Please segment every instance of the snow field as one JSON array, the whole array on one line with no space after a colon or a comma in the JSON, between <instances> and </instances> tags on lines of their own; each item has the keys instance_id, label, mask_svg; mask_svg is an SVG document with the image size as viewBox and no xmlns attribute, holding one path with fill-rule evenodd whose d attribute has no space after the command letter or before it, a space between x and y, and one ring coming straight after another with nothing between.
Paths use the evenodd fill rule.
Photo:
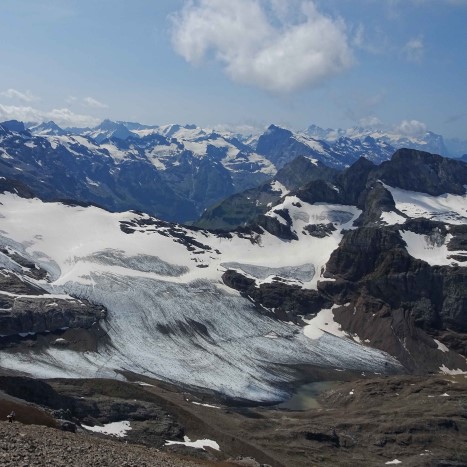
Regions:
<instances>
[{"instance_id":1,"label":"snow field","mask_svg":"<svg viewBox=\"0 0 467 467\"><path fill-rule=\"evenodd\" d=\"M55 295L69 294L101 304L108 309L108 318L103 324L111 341L111 346L101 346L98 352L74 352L65 348L52 347L39 354L0 352L0 365L40 377L119 377L116 371L125 369L163 380L216 390L230 396L262 401L282 400L286 395L281 385L292 377L277 370L277 365L308 363L322 366L384 372L386 362L397 367L397 363L388 355L327 332L315 339L309 339L298 326L278 321L258 312L250 302L222 284L221 278L226 264L235 263L252 274L262 277L270 272L284 274L308 287L315 287L321 270L340 240L342 228L349 228L359 211L351 206L305 205L298 209L287 197L286 202L301 241L285 242L265 232L254 239L240 237L222 238L203 231L184 231L190 236L212 249L190 251L170 235L170 226L145 225L130 235L120 230L120 221L149 220L148 216L131 213L110 213L95 207L71 207L56 203L43 203L36 199L26 200L10 194L0 195L1 232L0 243L8 244L50 272L54 283L48 286ZM330 220L338 226L329 238L319 239L302 233L302 227L308 222L321 223Z\"/></svg>"}]
</instances>

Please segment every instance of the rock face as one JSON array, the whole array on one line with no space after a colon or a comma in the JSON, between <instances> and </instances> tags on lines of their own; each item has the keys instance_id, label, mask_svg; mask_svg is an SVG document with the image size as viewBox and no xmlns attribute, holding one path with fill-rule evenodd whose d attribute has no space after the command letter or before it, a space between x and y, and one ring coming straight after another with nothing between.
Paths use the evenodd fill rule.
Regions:
<instances>
[{"instance_id":1,"label":"rock face","mask_svg":"<svg viewBox=\"0 0 467 467\"><path fill-rule=\"evenodd\" d=\"M84 300L63 299L49 298L45 294L44 298L39 298L17 297L7 300L0 298L2 306L9 306L9 308L3 308L0 312L0 328L3 336L40 333L56 331L61 329L72 328L88 329L106 316L105 311L102 306L94 305Z\"/></svg>"},{"instance_id":2,"label":"rock face","mask_svg":"<svg viewBox=\"0 0 467 467\"><path fill-rule=\"evenodd\" d=\"M460 163L456 160L445 158L425 152L407 149L400 149L394 155L390 161L385 162L379 167L373 171L372 176L374 180L381 180L389 185L407 190L427 193L433 196L438 196L445 193L450 193L462 195L465 194L465 181L467 178L467 166Z\"/></svg>"},{"instance_id":3,"label":"rock face","mask_svg":"<svg viewBox=\"0 0 467 467\"><path fill-rule=\"evenodd\" d=\"M10 248L1 248L0 253L0 265L4 268L0 275L0 334L2 339L20 336L33 335L40 333L51 333L69 328L74 329L90 329L106 317L106 311L104 307L93 304L83 299L78 299L65 295L61 296L51 295L44 287L47 283L48 274L34 263ZM6 270L6 265L10 270Z\"/></svg>"},{"instance_id":4,"label":"rock face","mask_svg":"<svg viewBox=\"0 0 467 467\"><path fill-rule=\"evenodd\" d=\"M203 228L218 230L231 230L253 222L257 218L265 213L284 196L289 192L297 189L315 180L326 180L331 181L335 179L339 173L338 170L330 168L319 162L312 162L308 157L298 156L279 170L273 180L259 186L228 197L219 203L207 209L194 225Z\"/></svg>"},{"instance_id":5,"label":"rock face","mask_svg":"<svg viewBox=\"0 0 467 467\"><path fill-rule=\"evenodd\" d=\"M299 188L314 180L324 180L333 181L340 172L336 169L331 168L318 161L313 162L308 158L302 156L298 156L277 172L275 179L276 180L284 185L287 189L292 190Z\"/></svg>"},{"instance_id":6,"label":"rock face","mask_svg":"<svg viewBox=\"0 0 467 467\"><path fill-rule=\"evenodd\" d=\"M4 131L9 132L16 132L21 133L26 131L26 129L24 123L16 120L9 120L11 121L6 121L1 123L0 126Z\"/></svg>"},{"instance_id":7,"label":"rock face","mask_svg":"<svg viewBox=\"0 0 467 467\"><path fill-rule=\"evenodd\" d=\"M256 149L258 153L264 155L279 168L283 167L289 162L299 156L313 157L318 152L305 143L296 139L294 134L290 131L273 125L271 125L265 133L259 137ZM330 151L330 147L326 144L326 150ZM320 144L316 142L320 149Z\"/></svg>"},{"instance_id":8,"label":"rock face","mask_svg":"<svg viewBox=\"0 0 467 467\"><path fill-rule=\"evenodd\" d=\"M285 283L278 278L271 283L262 284L257 288L255 280L247 278L235 271L229 270L223 274L222 278L225 284L234 289L240 291L243 295L248 297L278 319L289 322L290 321L298 323L302 322L300 316L316 313L330 304L324 297L314 290L306 290L296 285L289 285Z\"/></svg>"},{"instance_id":9,"label":"rock face","mask_svg":"<svg viewBox=\"0 0 467 467\"><path fill-rule=\"evenodd\" d=\"M396 320L403 321L409 326L411 337L420 329L434 336L446 329L454 331L451 341L457 341L454 347L461 350L464 355L463 344L464 339L455 333L465 333L467 329L467 268L445 266L431 266L425 262L411 257L407 252L405 245L398 232L373 228L363 228L347 233L338 250L331 256L327 271L339 280L333 283L321 283L321 290L332 295L342 303L348 301L359 303L359 309L366 313L382 313ZM431 224L431 233L440 228L435 224Z\"/></svg>"},{"instance_id":10,"label":"rock face","mask_svg":"<svg viewBox=\"0 0 467 467\"><path fill-rule=\"evenodd\" d=\"M311 296L303 295L303 303L288 305L300 315L306 310L314 312L326 303L335 303L334 316L345 331L394 356L410 371L435 371L442 367L466 369L465 361L460 355L467 357L467 267L467 225L451 225L421 217L412 219L409 215L398 210L390 190L383 185L435 196L446 193L464 196L467 183L466 165L461 162L422 152L402 149L396 152L392 160L376 166L363 158L331 181L323 180L312 181L293 194L301 201L311 204L318 203L353 204L363 210L353 229L345 232L339 247L333 252L326 266L325 277L331 279L318 282L318 293ZM274 281L266 288L229 270L224 276L225 283L251 297L259 304L268 308L269 296L288 296L283 284ZM298 239L290 214L272 209L279 217L262 216L257 219L257 224L274 235L292 242ZM447 262L443 265L430 264L425 260L412 257L403 236L406 232L419 236L419 242L426 242L433 251L446 245ZM305 230L318 237L330 235L333 225L317 224L306 226ZM381 221L387 212L397 218L395 225ZM290 317L278 314L283 319ZM449 345L451 352L442 343Z\"/></svg>"},{"instance_id":11,"label":"rock face","mask_svg":"<svg viewBox=\"0 0 467 467\"><path fill-rule=\"evenodd\" d=\"M4 177L0 177L0 193L12 193L27 199L33 198L35 196L32 190L26 185L17 180L13 179L8 179Z\"/></svg>"}]
</instances>

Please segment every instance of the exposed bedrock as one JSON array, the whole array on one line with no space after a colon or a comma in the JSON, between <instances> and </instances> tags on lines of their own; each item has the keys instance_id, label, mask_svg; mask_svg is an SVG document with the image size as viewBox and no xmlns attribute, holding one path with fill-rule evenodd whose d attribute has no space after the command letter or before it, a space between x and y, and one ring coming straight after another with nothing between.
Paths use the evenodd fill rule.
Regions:
<instances>
[{"instance_id":1,"label":"exposed bedrock","mask_svg":"<svg viewBox=\"0 0 467 467\"><path fill-rule=\"evenodd\" d=\"M31 261L16 252L3 248L0 252L0 261L2 265L10 267L17 272L12 272L0 267L0 336L12 336L20 334L32 334L57 331L66 328L74 328L89 329L97 322L106 316L106 309L99 305L95 305L86 300L80 300L64 295L52 295L42 287L43 282L36 281L46 278L47 272L38 267Z\"/></svg>"},{"instance_id":2,"label":"exposed bedrock","mask_svg":"<svg viewBox=\"0 0 467 467\"><path fill-rule=\"evenodd\" d=\"M346 295L339 300L356 297L366 290L367 295L380 300L391 308L410 310L416 324L426 330L449 328L462 332L467 332L467 269L459 267L441 266L431 266L426 262L411 257L406 250L403 241L398 232L387 229L369 228L360 228L346 233L339 248L332 254L327 266L327 273L342 280L335 282L321 282L320 291L335 296L335 292Z\"/></svg>"},{"instance_id":3,"label":"exposed bedrock","mask_svg":"<svg viewBox=\"0 0 467 467\"><path fill-rule=\"evenodd\" d=\"M401 188L407 190L427 193L433 196L437 196L447 193L462 195L466 194L464 186L467 178L467 166L459 161L421 151L410 149L399 149L392 157L390 161L384 162L372 171L371 175L371 179L376 180L381 180L391 186Z\"/></svg>"},{"instance_id":4,"label":"exposed bedrock","mask_svg":"<svg viewBox=\"0 0 467 467\"><path fill-rule=\"evenodd\" d=\"M291 222L287 222L286 224L281 223L278 219L270 216L260 215L256 220L256 224L263 228L268 232L277 237L283 240L291 241L292 240L298 240L297 236L291 229ZM280 212L277 213L280 215Z\"/></svg>"},{"instance_id":5,"label":"exposed bedrock","mask_svg":"<svg viewBox=\"0 0 467 467\"><path fill-rule=\"evenodd\" d=\"M223 280L226 285L237 290L263 308L273 313L276 319L300 323L302 315L309 315L336 304L341 306L334 309L334 317L344 331L366 344L384 351L395 357L410 371L428 371L439 372L442 367L467 370L466 360L458 354L467 356L467 268L455 266L433 266L408 254L405 243L396 227L362 227L345 233L339 248L333 252L327 265L325 275L333 280L318 281L318 291L307 290L296 284L288 284L278 276L270 282L259 284L256 280L233 270L224 273ZM451 236L448 246L462 247L465 234L465 226L452 226L448 228L440 223L421 219L408 221L403 228L428 237L442 245Z\"/></svg>"},{"instance_id":6,"label":"exposed bedrock","mask_svg":"<svg viewBox=\"0 0 467 467\"><path fill-rule=\"evenodd\" d=\"M0 330L1 335L6 336L24 333L40 333L48 331L52 332L65 328L76 328L89 329L97 322L105 317L105 309L101 306L95 305L83 300L64 299L48 298L46 294L44 298L14 297L10 297L0 296L0 300L5 301L5 297L9 302L10 308L0 310Z\"/></svg>"},{"instance_id":7,"label":"exposed bedrock","mask_svg":"<svg viewBox=\"0 0 467 467\"><path fill-rule=\"evenodd\" d=\"M395 356L410 370L437 370L447 358L451 360L452 368L467 368L463 358L439 349L431 335L449 344L451 348L465 355L465 341L463 333L467 332L467 269L459 267L434 266L410 256L406 251L404 242L396 230L365 227L346 233L338 249L332 254L326 270L327 274L337 280L320 282L317 289L336 303L352 305L335 310L335 317L347 332L358 335L360 339L370 341L371 345L386 351Z\"/></svg>"},{"instance_id":8,"label":"exposed bedrock","mask_svg":"<svg viewBox=\"0 0 467 467\"><path fill-rule=\"evenodd\" d=\"M396 208L394 200L391 194L380 182L371 185L360 194L359 200L359 204L363 211L361 215L356 221L356 225L362 226L366 226L374 224L380 224L382 213L386 211L393 211L398 213L402 217L406 217L403 213L399 212Z\"/></svg>"},{"instance_id":9,"label":"exposed bedrock","mask_svg":"<svg viewBox=\"0 0 467 467\"><path fill-rule=\"evenodd\" d=\"M166 439L183 439L184 427L158 403L158 399L134 384L108 380L56 380L48 382L22 377L10 377L0 376L0 389L12 396L20 398L30 403L39 405L46 408L52 416L58 419L71 421L77 424L96 425L117 422L124 420L131 421L132 428L127 437L128 441L160 447L164 445Z\"/></svg>"},{"instance_id":10,"label":"exposed bedrock","mask_svg":"<svg viewBox=\"0 0 467 467\"><path fill-rule=\"evenodd\" d=\"M264 283L256 286L256 280L248 278L237 272L232 270L227 270L223 275L223 280L225 284L253 300L259 306L267 309L273 311L276 318L285 321L301 322L300 316L314 314L324 308L331 306L331 302L318 293L317 291L304 289L297 285L291 285L280 282L279 278L271 283Z\"/></svg>"}]
</instances>

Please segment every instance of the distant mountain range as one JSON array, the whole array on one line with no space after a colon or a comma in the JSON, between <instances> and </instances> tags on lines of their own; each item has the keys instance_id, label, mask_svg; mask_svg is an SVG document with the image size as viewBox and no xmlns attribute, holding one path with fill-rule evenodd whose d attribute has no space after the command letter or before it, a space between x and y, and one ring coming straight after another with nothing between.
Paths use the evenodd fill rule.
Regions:
<instances>
[{"instance_id":1,"label":"distant mountain range","mask_svg":"<svg viewBox=\"0 0 467 467\"><path fill-rule=\"evenodd\" d=\"M22 122L12 121L0 123L0 176L21 180L45 199L69 199L96 204L113 211L132 209L143 211L170 221L191 222L196 220L208 209L229 197L282 178L278 173L298 157L308 159L302 165L305 171L299 182L304 182L310 164L341 171L363 157L377 164L389 159L398 147L407 146L442 153L445 149L442 137L431 133L417 139L399 135L361 129L345 130L324 130L313 125L305 132L296 132L273 125L261 134L246 138L235 133L201 128L194 125L178 125L150 126L132 122L115 122L106 120L94 128L61 128L53 122L45 122L27 127ZM295 187L289 183L288 189Z\"/></svg>"},{"instance_id":2,"label":"distant mountain range","mask_svg":"<svg viewBox=\"0 0 467 467\"><path fill-rule=\"evenodd\" d=\"M467 152L467 140L445 138L441 135L428 131L422 131L413 135L406 134L396 129L387 129L360 127L355 127L347 129L324 129L314 125L310 125L305 132L308 136L328 142L329 144L333 144L343 138L348 138L354 140L364 140L368 138L374 139L375 141L387 143L396 149L405 148L416 149L442 155L448 157L458 158Z\"/></svg>"},{"instance_id":3,"label":"distant mountain range","mask_svg":"<svg viewBox=\"0 0 467 467\"><path fill-rule=\"evenodd\" d=\"M183 221L194 220L209 206L231 194L257 185L273 176L276 170L272 163L232 136L205 131L199 128L189 128L173 126L156 130L132 126L133 132L121 123L105 121L96 128L77 131L62 130L52 122L39 125L28 130L19 122L11 121L0 124L0 175L21 180L32 187L35 192L46 199L62 198L94 203L114 211L133 209L144 211L168 220Z\"/></svg>"}]
</instances>

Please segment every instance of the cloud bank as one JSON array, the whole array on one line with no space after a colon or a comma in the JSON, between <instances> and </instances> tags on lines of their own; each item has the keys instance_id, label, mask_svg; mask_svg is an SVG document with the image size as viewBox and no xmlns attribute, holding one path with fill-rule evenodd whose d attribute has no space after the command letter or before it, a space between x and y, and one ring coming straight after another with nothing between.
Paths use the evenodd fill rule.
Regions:
<instances>
[{"instance_id":1,"label":"cloud bank","mask_svg":"<svg viewBox=\"0 0 467 467\"><path fill-rule=\"evenodd\" d=\"M353 64L353 56L344 22L340 19L334 19L319 12L313 1L259 0L193 0L187 2L181 11L172 16L172 43L175 50L190 64L200 64L205 58L211 58L221 63L226 74L235 82L255 86L272 92L285 93L319 85L327 79L348 69ZM299 8L291 8L291 3ZM290 14L297 10L299 14Z\"/></svg>"},{"instance_id":2,"label":"cloud bank","mask_svg":"<svg viewBox=\"0 0 467 467\"><path fill-rule=\"evenodd\" d=\"M42 111L29 106L9 106L0 104L0 121L11 120L17 120L25 122L38 122L49 121L51 120L63 127L74 126L80 127L95 126L101 121L91 116L74 113L68 109L64 108L60 109L53 109L49 111Z\"/></svg>"},{"instance_id":3,"label":"cloud bank","mask_svg":"<svg viewBox=\"0 0 467 467\"><path fill-rule=\"evenodd\" d=\"M17 99L26 102L31 102L37 100L38 100L38 98L32 94L29 90L25 92L22 92L12 88L9 88L8 90L0 92L0 96L5 97L12 99Z\"/></svg>"},{"instance_id":4,"label":"cloud bank","mask_svg":"<svg viewBox=\"0 0 467 467\"><path fill-rule=\"evenodd\" d=\"M92 97L85 97L83 100L84 105L91 108L102 109L107 108L109 107L105 104Z\"/></svg>"},{"instance_id":5,"label":"cloud bank","mask_svg":"<svg viewBox=\"0 0 467 467\"><path fill-rule=\"evenodd\" d=\"M424 51L424 45L423 40L420 36L416 38L411 38L405 45L403 51L407 60L414 63L420 63L423 57Z\"/></svg>"},{"instance_id":6,"label":"cloud bank","mask_svg":"<svg viewBox=\"0 0 467 467\"><path fill-rule=\"evenodd\" d=\"M425 134L427 130L427 127L425 123L415 120L403 120L396 128L397 131L402 134L408 136L421 136Z\"/></svg>"}]
</instances>

